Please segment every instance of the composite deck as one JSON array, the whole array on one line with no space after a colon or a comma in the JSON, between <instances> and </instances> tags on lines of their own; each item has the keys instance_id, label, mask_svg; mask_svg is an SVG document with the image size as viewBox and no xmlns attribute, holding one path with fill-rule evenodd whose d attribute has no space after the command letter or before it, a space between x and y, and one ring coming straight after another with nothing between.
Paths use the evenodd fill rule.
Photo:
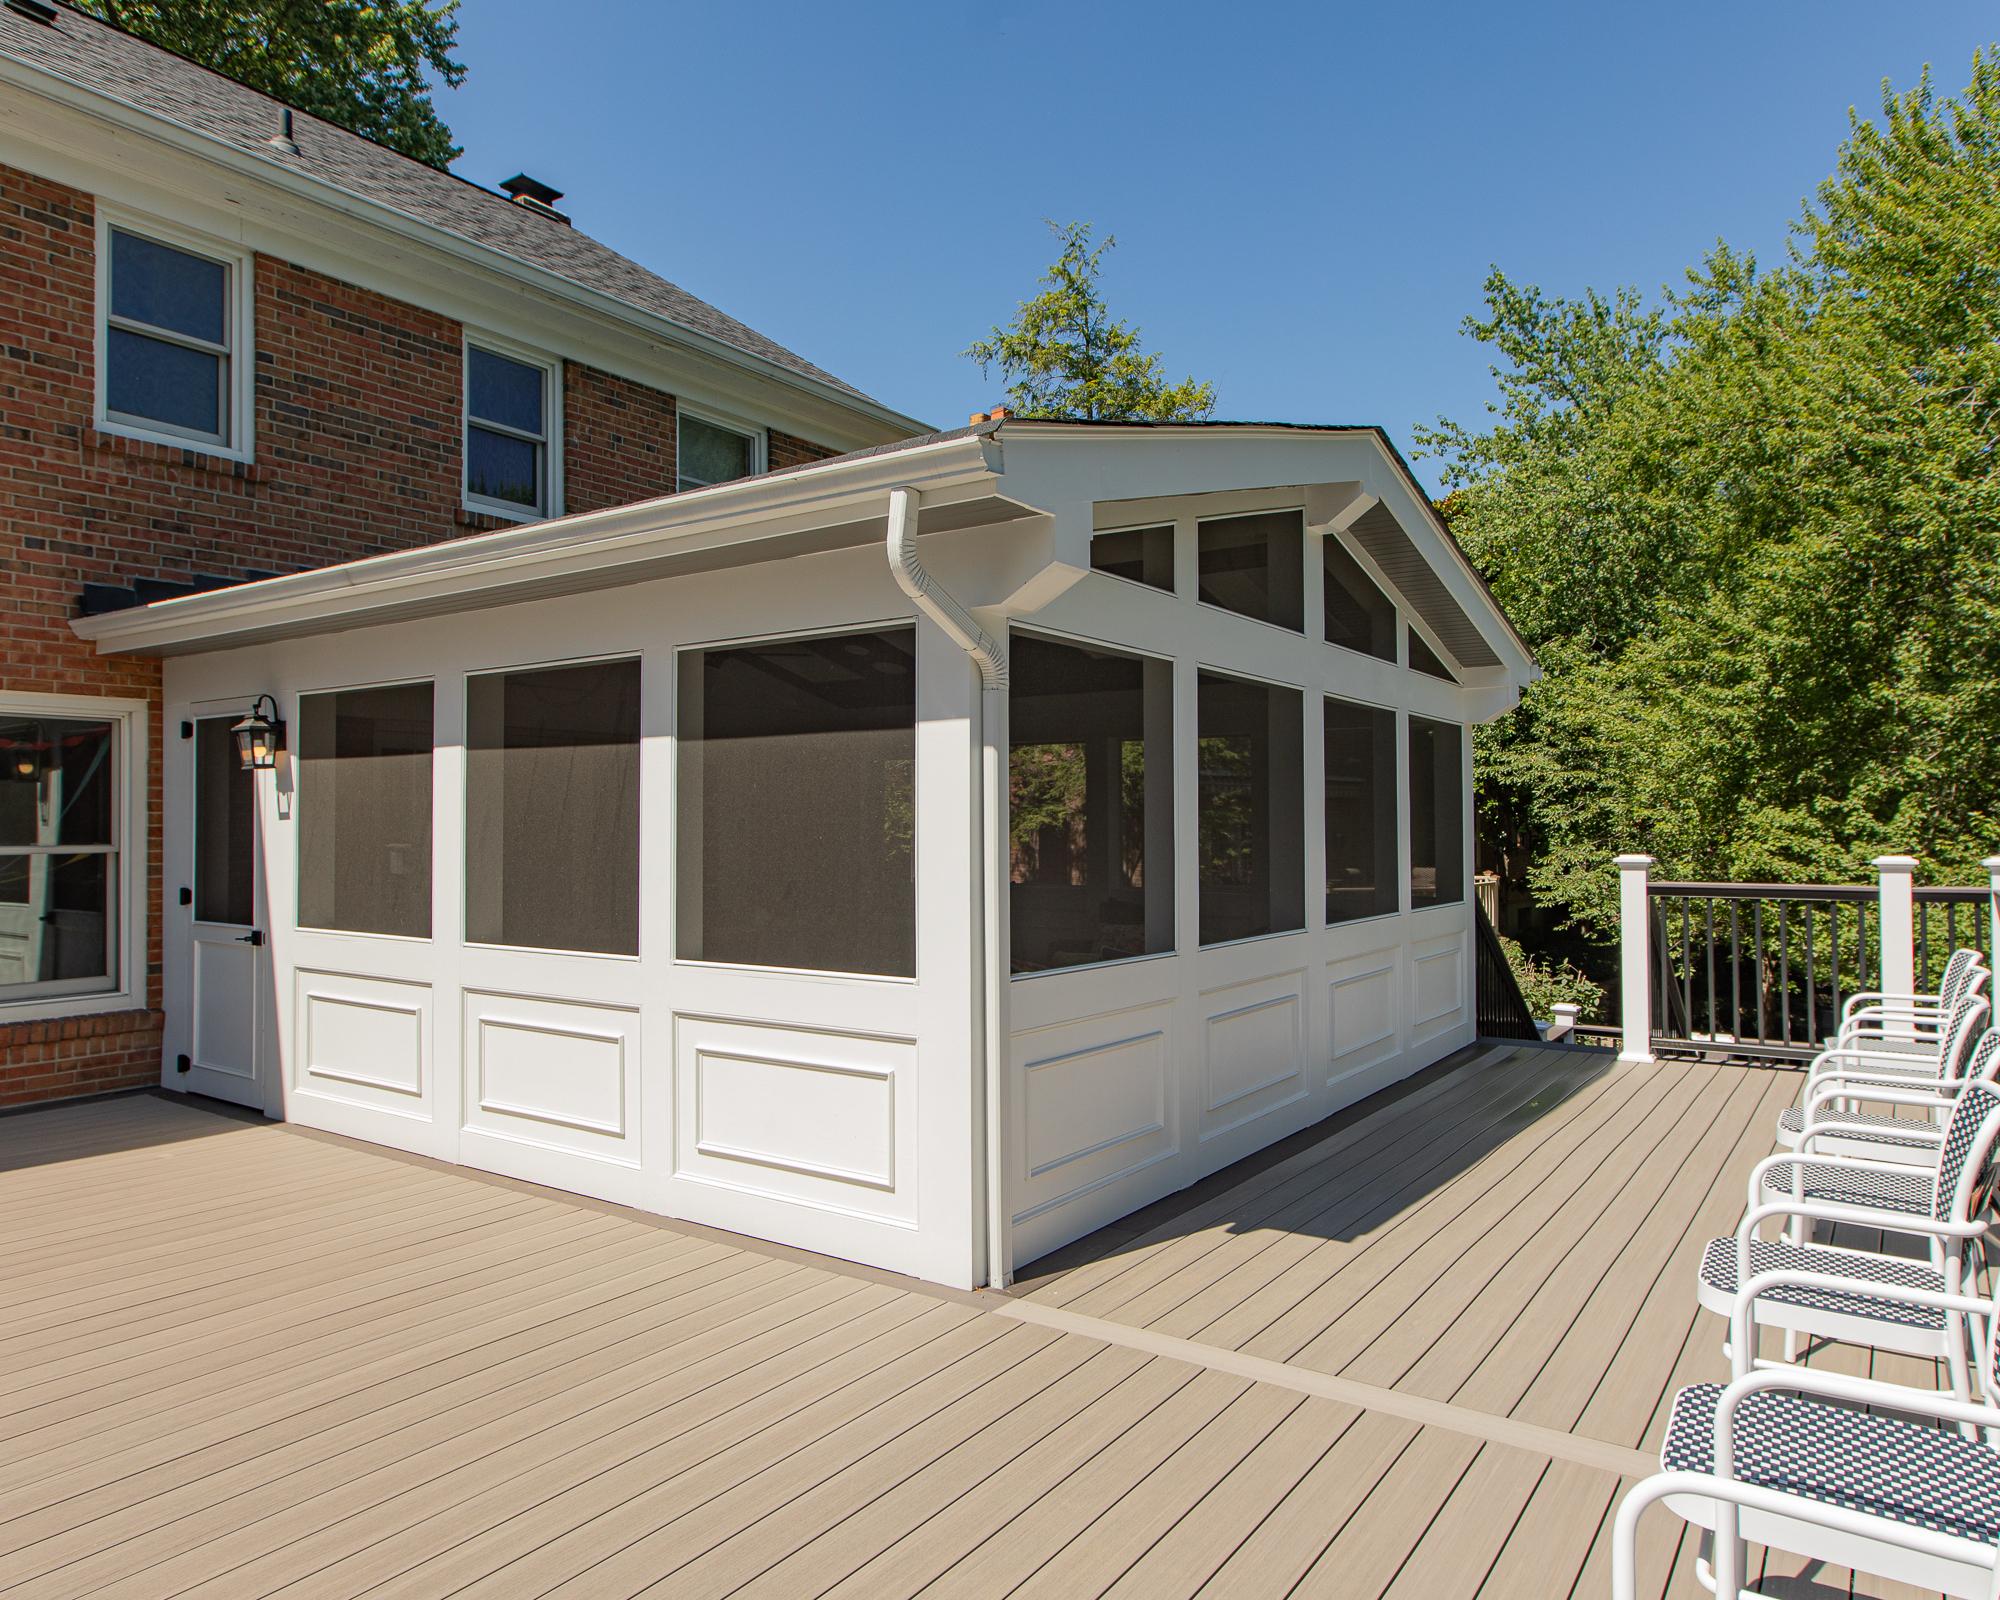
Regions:
<instances>
[{"instance_id":1,"label":"composite deck","mask_svg":"<svg viewBox=\"0 0 2000 1600\"><path fill-rule=\"evenodd\" d=\"M0 1117L0 1597L489 1596L1081 1596L1598 1597L1608 1594L1608 1517L1625 1480L1646 1468L1674 1387L1722 1372L1717 1324L1694 1308L1692 1274L1701 1242L1730 1228L1797 1074L1690 1062L1621 1067L1598 1051L1483 1047L1027 1270L1013 1297L956 1295L816 1258L150 1095ZM1645 1568L1654 1595L1698 1595L1675 1520L1655 1512ZM1769 1593L1848 1595L1849 1575L1771 1558ZM1913 1363L1877 1361L1877 1376L1920 1377ZM1865 1371L1865 1357L1836 1350L1814 1358Z\"/></svg>"}]
</instances>

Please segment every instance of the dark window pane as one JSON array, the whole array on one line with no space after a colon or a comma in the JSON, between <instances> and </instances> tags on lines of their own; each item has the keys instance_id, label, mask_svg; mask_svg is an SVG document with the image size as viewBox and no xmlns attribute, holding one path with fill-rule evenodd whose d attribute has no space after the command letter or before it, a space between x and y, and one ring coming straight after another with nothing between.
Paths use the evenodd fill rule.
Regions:
<instances>
[{"instance_id":1,"label":"dark window pane","mask_svg":"<svg viewBox=\"0 0 2000 1600\"><path fill-rule=\"evenodd\" d=\"M434 689L425 682L308 695L301 698L298 755L300 772L299 923L308 927L420 937L431 934Z\"/></svg>"},{"instance_id":2,"label":"dark window pane","mask_svg":"<svg viewBox=\"0 0 2000 1600\"><path fill-rule=\"evenodd\" d=\"M67 844L111 844L113 822L113 723L78 719L15 717L0 719L0 845Z\"/></svg>"},{"instance_id":3,"label":"dark window pane","mask_svg":"<svg viewBox=\"0 0 2000 1600\"><path fill-rule=\"evenodd\" d=\"M243 768L231 730L233 717L204 718L196 723L195 764L194 914L199 921L246 926L254 924L254 774Z\"/></svg>"},{"instance_id":4,"label":"dark window pane","mask_svg":"<svg viewBox=\"0 0 2000 1600\"><path fill-rule=\"evenodd\" d=\"M1198 833L1200 942L1206 945L1301 928L1304 922L1302 722L1303 696L1298 690L1261 685L1204 673L1199 678L1199 822Z\"/></svg>"},{"instance_id":5,"label":"dark window pane","mask_svg":"<svg viewBox=\"0 0 2000 1600\"><path fill-rule=\"evenodd\" d=\"M467 429L467 494L536 510L540 507L541 445L473 426Z\"/></svg>"},{"instance_id":6,"label":"dark window pane","mask_svg":"<svg viewBox=\"0 0 2000 1600\"><path fill-rule=\"evenodd\" d=\"M1207 520L1198 524L1199 599L1203 602L1294 630L1303 628L1303 513L1295 510Z\"/></svg>"},{"instance_id":7,"label":"dark window pane","mask_svg":"<svg viewBox=\"0 0 2000 1600\"><path fill-rule=\"evenodd\" d=\"M1336 537L1330 534L1323 539L1325 637L1329 642L1388 661L1395 661L1395 606Z\"/></svg>"},{"instance_id":8,"label":"dark window pane","mask_svg":"<svg viewBox=\"0 0 2000 1600\"><path fill-rule=\"evenodd\" d=\"M113 315L149 324L218 345L227 344L227 266L123 231L112 231L111 308Z\"/></svg>"},{"instance_id":9,"label":"dark window pane","mask_svg":"<svg viewBox=\"0 0 2000 1600\"><path fill-rule=\"evenodd\" d=\"M222 359L218 356L114 327L108 331L106 401L108 410L220 439Z\"/></svg>"},{"instance_id":10,"label":"dark window pane","mask_svg":"<svg viewBox=\"0 0 2000 1600\"><path fill-rule=\"evenodd\" d=\"M1326 873L1326 921L1330 924L1398 911L1395 764L1396 717L1392 711L1330 700L1324 702Z\"/></svg>"},{"instance_id":11,"label":"dark window pane","mask_svg":"<svg viewBox=\"0 0 2000 1600\"><path fill-rule=\"evenodd\" d=\"M1411 833L1411 905L1417 907L1458 902L1464 898L1463 791L1462 731L1457 725L1411 716L1409 736L1409 770Z\"/></svg>"},{"instance_id":12,"label":"dark window pane","mask_svg":"<svg viewBox=\"0 0 2000 1600\"><path fill-rule=\"evenodd\" d=\"M1017 635L1010 662L1010 750L1011 927L1013 971L1029 972L1173 949L1172 834L1172 693L1170 664Z\"/></svg>"},{"instance_id":13,"label":"dark window pane","mask_svg":"<svg viewBox=\"0 0 2000 1600\"><path fill-rule=\"evenodd\" d=\"M106 853L56 853L0 858L0 998L16 998L9 991L39 984L63 983L82 990L112 986L112 956L116 945L115 895L117 880L116 856Z\"/></svg>"},{"instance_id":14,"label":"dark window pane","mask_svg":"<svg viewBox=\"0 0 2000 1600\"><path fill-rule=\"evenodd\" d=\"M679 684L679 952L683 959L896 976L914 974L914 630L903 628L689 653L681 659Z\"/></svg>"},{"instance_id":15,"label":"dark window pane","mask_svg":"<svg viewBox=\"0 0 2000 1600\"><path fill-rule=\"evenodd\" d=\"M1408 664L1414 670L1448 681L1457 682L1447 666L1414 629L1408 629L1407 634Z\"/></svg>"},{"instance_id":16,"label":"dark window pane","mask_svg":"<svg viewBox=\"0 0 2000 1600\"><path fill-rule=\"evenodd\" d=\"M635 659L479 676L468 681L467 939L478 942L533 948L635 955L638 949L640 671Z\"/></svg>"},{"instance_id":17,"label":"dark window pane","mask_svg":"<svg viewBox=\"0 0 2000 1600\"><path fill-rule=\"evenodd\" d=\"M745 434L713 425L692 417L682 417L678 425L678 452L677 471L682 489L733 480L749 475L754 469L754 440Z\"/></svg>"},{"instance_id":18,"label":"dark window pane","mask_svg":"<svg viewBox=\"0 0 2000 1600\"><path fill-rule=\"evenodd\" d=\"M471 417L534 435L543 435L544 368L507 358L472 345L468 350L468 412Z\"/></svg>"},{"instance_id":19,"label":"dark window pane","mask_svg":"<svg viewBox=\"0 0 2000 1600\"><path fill-rule=\"evenodd\" d=\"M1097 534L1091 542L1091 565L1097 570L1171 592L1174 587L1173 560L1174 528L1170 525Z\"/></svg>"}]
</instances>

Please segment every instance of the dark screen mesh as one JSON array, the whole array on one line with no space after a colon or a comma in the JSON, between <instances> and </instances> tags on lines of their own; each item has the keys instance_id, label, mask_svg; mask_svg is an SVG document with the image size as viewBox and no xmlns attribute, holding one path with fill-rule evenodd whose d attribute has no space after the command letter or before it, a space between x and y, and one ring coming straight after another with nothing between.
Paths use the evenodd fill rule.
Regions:
<instances>
[{"instance_id":1,"label":"dark screen mesh","mask_svg":"<svg viewBox=\"0 0 2000 1600\"><path fill-rule=\"evenodd\" d=\"M431 929L434 685L423 682L307 695L300 701L299 758L299 921L302 926L428 938Z\"/></svg>"},{"instance_id":2,"label":"dark screen mesh","mask_svg":"<svg viewBox=\"0 0 2000 1600\"><path fill-rule=\"evenodd\" d=\"M1396 607L1334 535L1328 534L1323 541L1325 637L1329 642L1391 662L1396 658Z\"/></svg>"},{"instance_id":3,"label":"dark screen mesh","mask_svg":"<svg viewBox=\"0 0 2000 1600\"><path fill-rule=\"evenodd\" d=\"M1302 692L1203 673L1199 680L1199 914L1201 943L1211 944L1301 928L1304 924Z\"/></svg>"},{"instance_id":4,"label":"dark screen mesh","mask_svg":"<svg viewBox=\"0 0 2000 1600\"><path fill-rule=\"evenodd\" d=\"M1091 561L1094 569L1171 592L1174 588L1174 527L1168 525L1103 533L1094 536L1091 546Z\"/></svg>"},{"instance_id":5,"label":"dark screen mesh","mask_svg":"<svg viewBox=\"0 0 2000 1600\"><path fill-rule=\"evenodd\" d=\"M196 723L195 754L196 781L194 873L194 915L199 921L244 926L254 923L254 774L243 767L232 731L233 717L205 718Z\"/></svg>"},{"instance_id":6,"label":"dark screen mesh","mask_svg":"<svg viewBox=\"0 0 2000 1600\"><path fill-rule=\"evenodd\" d=\"M1171 664L1016 635L1010 654L1010 913L1013 971L1027 972L1165 951L1173 948Z\"/></svg>"},{"instance_id":7,"label":"dark screen mesh","mask_svg":"<svg viewBox=\"0 0 2000 1600\"><path fill-rule=\"evenodd\" d=\"M1198 524L1199 599L1203 602L1294 630L1303 629L1303 512L1290 510L1205 520Z\"/></svg>"},{"instance_id":8,"label":"dark screen mesh","mask_svg":"<svg viewBox=\"0 0 2000 1600\"><path fill-rule=\"evenodd\" d=\"M1463 793L1462 731L1458 726L1412 715L1409 720L1409 770L1411 833L1411 904L1415 907L1458 902L1464 898Z\"/></svg>"},{"instance_id":9,"label":"dark screen mesh","mask_svg":"<svg viewBox=\"0 0 2000 1600\"><path fill-rule=\"evenodd\" d=\"M687 653L680 663L678 732L678 941L682 958L725 963L899 976L915 974L914 797L915 716L914 629L900 628Z\"/></svg>"},{"instance_id":10,"label":"dark screen mesh","mask_svg":"<svg viewBox=\"0 0 2000 1600\"><path fill-rule=\"evenodd\" d=\"M1392 711L1333 700L1324 701L1326 872L1326 920L1329 924L1398 911L1395 757L1396 718Z\"/></svg>"},{"instance_id":11,"label":"dark screen mesh","mask_svg":"<svg viewBox=\"0 0 2000 1600\"><path fill-rule=\"evenodd\" d=\"M638 952L640 669L635 659L477 676L467 683L467 937L469 941L529 948L634 955Z\"/></svg>"}]
</instances>

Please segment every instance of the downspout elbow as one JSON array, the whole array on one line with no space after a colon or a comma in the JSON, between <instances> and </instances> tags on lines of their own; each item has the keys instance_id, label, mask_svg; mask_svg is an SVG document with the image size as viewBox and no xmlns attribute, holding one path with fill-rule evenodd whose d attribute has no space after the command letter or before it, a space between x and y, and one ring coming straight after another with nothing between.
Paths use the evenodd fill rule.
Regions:
<instances>
[{"instance_id":1,"label":"downspout elbow","mask_svg":"<svg viewBox=\"0 0 2000 1600\"><path fill-rule=\"evenodd\" d=\"M974 619L969 611L924 568L915 549L919 492L907 486L890 490L886 549L891 572L901 590L973 660L979 670L983 689L1004 691L1009 680L1006 652Z\"/></svg>"}]
</instances>

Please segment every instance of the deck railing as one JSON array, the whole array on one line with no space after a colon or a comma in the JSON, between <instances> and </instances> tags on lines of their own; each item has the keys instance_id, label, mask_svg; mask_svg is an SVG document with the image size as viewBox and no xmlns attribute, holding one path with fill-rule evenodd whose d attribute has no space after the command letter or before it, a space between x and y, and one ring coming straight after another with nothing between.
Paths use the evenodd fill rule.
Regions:
<instances>
[{"instance_id":1,"label":"deck railing","mask_svg":"<svg viewBox=\"0 0 2000 1600\"><path fill-rule=\"evenodd\" d=\"M1990 881L1982 886L1915 886L1912 857L1878 857L1875 885L1832 885L1655 881L1650 856L1621 856L1620 1053L1633 1060L1692 1053L1793 1061L1809 1059L1836 1028L1846 999L1863 990L1932 990L1952 948L1974 945L1992 962L2000 932L2000 856L1985 863Z\"/></svg>"}]
</instances>

